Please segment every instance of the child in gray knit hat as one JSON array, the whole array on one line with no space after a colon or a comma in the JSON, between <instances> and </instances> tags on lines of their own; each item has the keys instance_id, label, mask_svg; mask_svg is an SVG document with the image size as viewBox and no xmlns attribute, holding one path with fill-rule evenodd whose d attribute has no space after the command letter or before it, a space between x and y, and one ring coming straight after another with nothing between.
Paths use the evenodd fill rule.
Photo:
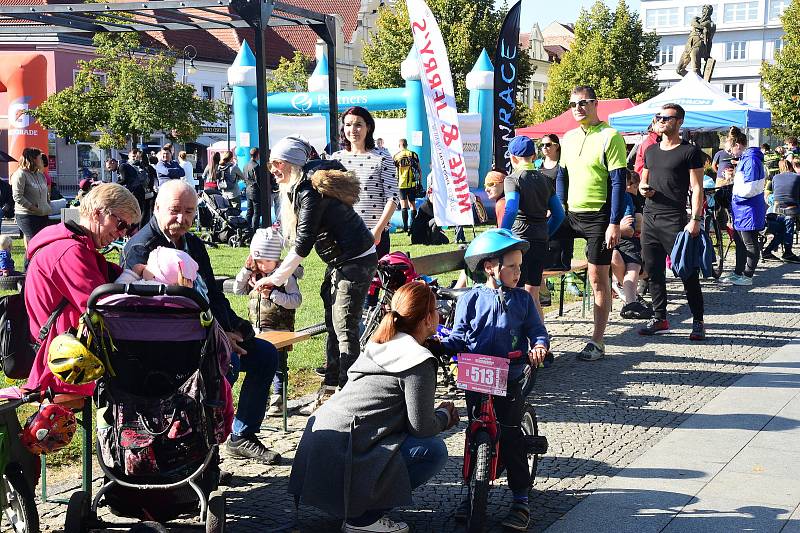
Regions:
<instances>
[{"instance_id":1,"label":"child in gray knit hat","mask_svg":"<svg viewBox=\"0 0 800 533\"><path fill-rule=\"evenodd\" d=\"M250 245L250 254L234 281L233 292L242 295L249 294L248 308L250 321L256 333L268 331L294 331L295 311L302 303L302 297L298 284L303 274L303 266L298 266L285 285L265 291L253 290L254 284L260 279L271 274L280 266L284 241L279 231L273 228L260 228L255 232ZM285 383L283 373L288 356L288 349L279 350L281 360L273 382L274 396L271 401L267 416L281 416L283 409L283 388Z\"/></svg>"}]
</instances>

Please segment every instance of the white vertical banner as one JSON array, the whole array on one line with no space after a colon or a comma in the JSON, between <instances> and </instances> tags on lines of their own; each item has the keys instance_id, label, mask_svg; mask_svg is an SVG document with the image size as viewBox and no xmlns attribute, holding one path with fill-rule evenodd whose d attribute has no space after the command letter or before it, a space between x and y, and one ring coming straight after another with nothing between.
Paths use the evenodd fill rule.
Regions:
<instances>
[{"instance_id":1,"label":"white vertical banner","mask_svg":"<svg viewBox=\"0 0 800 533\"><path fill-rule=\"evenodd\" d=\"M472 204L469 189L451 72L446 48L437 23L431 11L424 0L406 0L422 84L431 141L433 186L432 198L435 222L440 226L473 225Z\"/></svg>"}]
</instances>

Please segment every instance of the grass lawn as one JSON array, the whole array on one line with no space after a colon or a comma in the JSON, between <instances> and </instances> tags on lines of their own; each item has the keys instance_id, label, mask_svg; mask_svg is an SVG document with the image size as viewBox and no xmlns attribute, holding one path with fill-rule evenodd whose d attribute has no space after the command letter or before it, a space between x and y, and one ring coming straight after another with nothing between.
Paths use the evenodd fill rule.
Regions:
<instances>
[{"instance_id":1,"label":"grass lawn","mask_svg":"<svg viewBox=\"0 0 800 533\"><path fill-rule=\"evenodd\" d=\"M290 381L288 393L290 397L297 397L315 390L319 385L319 379L313 371L315 367L323 365L325 361L325 335L319 335L294 347L289 356L289 367ZM297 310L296 325L298 329L319 323L325 319L319 291L325 271L325 264L313 253L303 262L304 275L299 284L303 295L303 305ZM208 249L216 276L235 276L243 265L249 252L248 248L232 248L223 245L215 249ZM412 258L457 249L455 244L435 246L411 245L409 236L402 234L392 234L392 249L409 253ZM77 435L71 444L62 450L48 457L48 464L55 466L73 464L79 461L80 453L80 440ZM234 310L239 316L247 317L247 297L227 294ZM21 239L15 239L12 252L18 269L22 268L24 253ZM446 286L458 277L458 271L437 276L440 285ZM575 258L584 258L584 240L577 240L575 248ZM22 421L33 412L33 408L27 406L18 412ZM234 396L238 399L241 378L234 388ZM115 253L108 255L109 261L119 261ZM448 237L454 242L453 230L447 230ZM552 300L556 305L558 300L556 287ZM471 239L471 231L467 231L467 237ZM574 299L567 295L567 299Z\"/></svg>"}]
</instances>

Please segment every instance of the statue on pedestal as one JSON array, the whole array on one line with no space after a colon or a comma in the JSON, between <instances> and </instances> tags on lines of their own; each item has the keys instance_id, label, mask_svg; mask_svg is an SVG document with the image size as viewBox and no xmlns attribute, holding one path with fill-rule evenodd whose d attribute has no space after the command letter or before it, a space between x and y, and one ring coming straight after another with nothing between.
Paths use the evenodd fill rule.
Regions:
<instances>
[{"instance_id":1,"label":"statue on pedestal","mask_svg":"<svg viewBox=\"0 0 800 533\"><path fill-rule=\"evenodd\" d=\"M709 81L715 60L710 57L713 37L716 30L716 25L711 18L714 8L710 5L703 5L700 16L694 18L691 24L691 31L683 53L676 69L679 75L684 76L687 72L687 68ZM705 59L705 65L702 64Z\"/></svg>"}]
</instances>

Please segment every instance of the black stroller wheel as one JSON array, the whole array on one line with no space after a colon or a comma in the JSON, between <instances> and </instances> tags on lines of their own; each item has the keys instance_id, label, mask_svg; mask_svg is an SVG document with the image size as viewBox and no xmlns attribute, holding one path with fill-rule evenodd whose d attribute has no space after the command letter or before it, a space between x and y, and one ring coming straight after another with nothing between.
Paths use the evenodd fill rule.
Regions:
<instances>
[{"instance_id":1,"label":"black stroller wheel","mask_svg":"<svg viewBox=\"0 0 800 533\"><path fill-rule=\"evenodd\" d=\"M64 528L64 533L82 533L88 530L89 506L89 499L87 494L83 491L76 491L71 496L68 504Z\"/></svg>"},{"instance_id":2,"label":"black stroller wheel","mask_svg":"<svg viewBox=\"0 0 800 533\"><path fill-rule=\"evenodd\" d=\"M25 477L20 466L16 462L8 465L2 479L2 489L5 493L6 507L3 514L10 524L15 533L39 533L39 519L33 491Z\"/></svg>"},{"instance_id":3,"label":"black stroller wheel","mask_svg":"<svg viewBox=\"0 0 800 533\"><path fill-rule=\"evenodd\" d=\"M215 490L209 496L208 505L205 519L206 533L225 533L226 506L225 495L223 491Z\"/></svg>"}]
</instances>

